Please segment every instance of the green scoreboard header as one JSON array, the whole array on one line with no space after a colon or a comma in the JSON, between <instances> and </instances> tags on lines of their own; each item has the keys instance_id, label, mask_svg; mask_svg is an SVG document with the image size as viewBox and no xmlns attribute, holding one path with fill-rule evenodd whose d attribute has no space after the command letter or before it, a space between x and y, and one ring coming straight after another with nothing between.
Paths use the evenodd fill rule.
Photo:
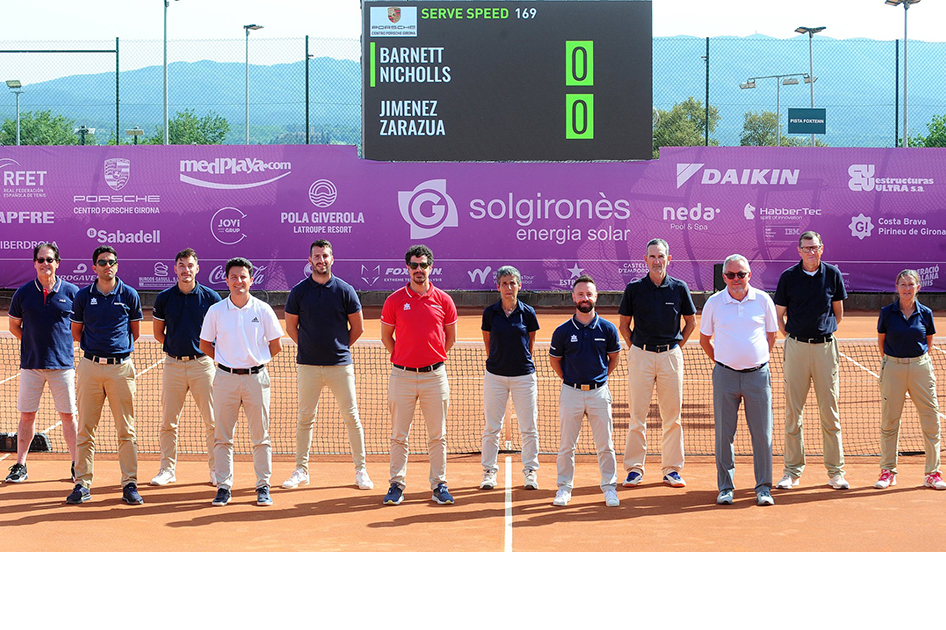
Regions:
<instances>
[{"instance_id":1,"label":"green scoreboard header","mask_svg":"<svg viewBox=\"0 0 946 630\"><path fill-rule=\"evenodd\" d=\"M552 1L502 1L386 2L367 0L363 1L363 154L366 159L400 161L507 161L636 160L652 158L652 5L650 0Z\"/></svg>"}]
</instances>

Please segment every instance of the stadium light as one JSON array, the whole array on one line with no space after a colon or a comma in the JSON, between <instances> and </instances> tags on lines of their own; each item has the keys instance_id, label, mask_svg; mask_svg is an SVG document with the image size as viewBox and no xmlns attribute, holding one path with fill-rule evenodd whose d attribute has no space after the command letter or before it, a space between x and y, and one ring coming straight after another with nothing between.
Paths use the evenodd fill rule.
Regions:
<instances>
[{"instance_id":1,"label":"stadium light","mask_svg":"<svg viewBox=\"0 0 946 630\"><path fill-rule=\"evenodd\" d=\"M751 89L756 87L756 81L762 79L776 79L777 93L777 105L776 109L777 119L777 146L781 146L780 109L780 85L796 85L800 82L794 77L805 77L807 83L807 75L800 73L793 74L783 74L749 78L746 82L740 84L740 89Z\"/></svg>"},{"instance_id":2,"label":"stadium light","mask_svg":"<svg viewBox=\"0 0 946 630\"><path fill-rule=\"evenodd\" d=\"M6 84L15 95L16 105L16 145L20 146L21 142L20 137L20 113L19 98L23 91L21 82L18 80L7 80Z\"/></svg>"},{"instance_id":3,"label":"stadium light","mask_svg":"<svg viewBox=\"0 0 946 630\"><path fill-rule=\"evenodd\" d=\"M263 26L254 24L244 25L246 37L246 92L245 129L245 144L249 145L249 76L248 71L249 67L248 48L248 44L249 32L252 30L258 30L264 27Z\"/></svg>"},{"instance_id":4,"label":"stadium light","mask_svg":"<svg viewBox=\"0 0 946 630\"><path fill-rule=\"evenodd\" d=\"M164 92L164 119L163 123L164 129L164 136L163 145L169 145L169 116L168 93L168 73L167 50L167 10L171 0L163 0L164 6L164 21L163 44L163 70Z\"/></svg>"},{"instance_id":5,"label":"stadium light","mask_svg":"<svg viewBox=\"0 0 946 630\"><path fill-rule=\"evenodd\" d=\"M817 27L807 27L801 26L795 29L795 33L805 34L809 34L809 45L810 67L809 77L814 77L813 68L813 47L812 45L813 35L821 32L827 28L825 26ZM814 79L806 82L810 85L811 102L810 107L814 109ZM810 146L815 147L815 135L811 134Z\"/></svg>"},{"instance_id":6,"label":"stadium light","mask_svg":"<svg viewBox=\"0 0 946 630\"><path fill-rule=\"evenodd\" d=\"M903 5L904 9L904 67L903 90L903 147L908 147L908 130L907 123L908 119L907 96L908 75L907 74L907 12L910 6L920 2L920 0L886 0L885 4L893 6Z\"/></svg>"}]
</instances>

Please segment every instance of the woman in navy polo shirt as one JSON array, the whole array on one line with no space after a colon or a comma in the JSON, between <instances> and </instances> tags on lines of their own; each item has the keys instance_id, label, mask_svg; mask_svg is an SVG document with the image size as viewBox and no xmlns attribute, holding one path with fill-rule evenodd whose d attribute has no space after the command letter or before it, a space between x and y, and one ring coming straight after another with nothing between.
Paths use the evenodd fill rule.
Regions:
<instances>
[{"instance_id":1,"label":"woman in navy polo shirt","mask_svg":"<svg viewBox=\"0 0 946 630\"><path fill-rule=\"evenodd\" d=\"M933 365L928 351L933 344L935 328L931 309L919 303L916 298L921 285L918 273L913 270L904 270L897 275L896 286L899 298L881 310L878 322L878 343L882 358L879 382L882 398L881 445L881 474L874 488L884 489L896 484L898 444L900 421L906 394L909 393L916 407L923 435L926 460L924 486L946 491L946 483L940 475L940 426Z\"/></svg>"},{"instance_id":2,"label":"woman in navy polo shirt","mask_svg":"<svg viewBox=\"0 0 946 630\"><path fill-rule=\"evenodd\" d=\"M484 379L484 407L486 423L482 443L482 463L484 474L480 489L493 489L496 485L498 449L507 403L510 395L517 414L522 441L522 453L524 484L525 489L538 489L536 474L538 468L537 397L537 383L533 358L535 336L539 326L534 309L518 300L518 292L521 286L521 275L514 266L501 266L497 272L497 286L502 299L484 310L481 329L488 354Z\"/></svg>"}]
</instances>

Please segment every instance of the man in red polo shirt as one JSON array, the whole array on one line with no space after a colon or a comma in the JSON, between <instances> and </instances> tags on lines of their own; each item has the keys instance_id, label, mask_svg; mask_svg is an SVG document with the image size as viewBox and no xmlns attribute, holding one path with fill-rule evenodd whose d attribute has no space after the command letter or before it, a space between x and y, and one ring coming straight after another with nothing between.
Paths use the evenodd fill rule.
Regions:
<instances>
[{"instance_id":1,"label":"man in red polo shirt","mask_svg":"<svg viewBox=\"0 0 946 630\"><path fill-rule=\"evenodd\" d=\"M382 502L386 505L399 505L402 501L408 457L408 438L416 405L419 401L427 429L431 487L433 491L432 501L441 504L454 504L446 483L446 419L449 403L449 389L444 362L456 339L457 313L453 300L444 292L431 285L429 278L434 258L431 250L423 245L414 245L406 252L405 259L411 280L409 285L393 293L385 300L381 317L381 339L391 356L392 368L388 389L388 405L392 419L392 432L390 454L390 487Z\"/></svg>"}]
</instances>

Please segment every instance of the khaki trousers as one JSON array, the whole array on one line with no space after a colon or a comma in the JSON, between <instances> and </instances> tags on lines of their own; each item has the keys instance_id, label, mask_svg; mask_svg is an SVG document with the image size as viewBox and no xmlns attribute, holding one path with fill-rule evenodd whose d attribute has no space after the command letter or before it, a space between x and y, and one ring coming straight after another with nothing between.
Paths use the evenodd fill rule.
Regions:
<instances>
[{"instance_id":1,"label":"khaki trousers","mask_svg":"<svg viewBox=\"0 0 946 630\"><path fill-rule=\"evenodd\" d=\"M178 426L185 402L186 395L189 390L200 413L204 425L206 450L210 472L214 472L214 440L213 385L216 370L213 360L207 355L194 360L183 361L167 356L164 360L161 398L162 402L162 423L159 434L159 442L161 453L161 461L160 468L175 472L177 458Z\"/></svg>"},{"instance_id":2,"label":"khaki trousers","mask_svg":"<svg viewBox=\"0 0 946 630\"><path fill-rule=\"evenodd\" d=\"M785 339L783 372L786 403L784 473L796 478L801 476L805 467L803 428L803 411L812 382L817 398L824 449L824 462L828 476L843 475L844 460L838 402L839 394L839 349L837 340L819 344L804 343L789 337Z\"/></svg>"},{"instance_id":3,"label":"khaki trousers","mask_svg":"<svg viewBox=\"0 0 946 630\"><path fill-rule=\"evenodd\" d=\"M446 420L449 404L449 387L445 367L441 366L432 372L419 373L392 367L388 388L388 406L392 421L392 431L390 451L390 482L404 488L409 449L408 440L416 406L419 401L427 432L427 443L430 462L429 484L433 490L441 483L446 483Z\"/></svg>"},{"instance_id":4,"label":"khaki trousers","mask_svg":"<svg viewBox=\"0 0 946 630\"><path fill-rule=\"evenodd\" d=\"M684 366L682 349L678 345L671 350L660 353L650 352L632 345L628 353L629 418L624 457L624 469L629 472L635 470L643 474L645 457L647 452L646 427L648 413L655 385L657 392L657 400L662 424L661 465L663 476L674 471L680 472L684 465L684 441L681 417Z\"/></svg>"},{"instance_id":5,"label":"khaki trousers","mask_svg":"<svg viewBox=\"0 0 946 630\"><path fill-rule=\"evenodd\" d=\"M302 469L308 474L308 464L313 434L313 424L317 414L320 396L324 387L328 387L336 399L339 411L346 426L353 460L356 471L364 471L366 467L366 459L363 427L360 421L356 400L354 369L353 365L323 366L304 365L300 364L297 368L298 411L296 433L296 467Z\"/></svg>"},{"instance_id":6,"label":"khaki trousers","mask_svg":"<svg viewBox=\"0 0 946 630\"><path fill-rule=\"evenodd\" d=\"M575 452L581 429L583 418L587 416L596 447L599 470L601 477L600 486L602 490L615 489L617 484L616 461L612 438L613 427L612 406L612 398L607 385L588 391L578 390L562 383L559 409L561 433L560 447L557 457L557 486L572 491L574 482L575 460Z\"/></svg>"},{"instance_id":7,"label":"khaki trousers","mask_svg":"<svg viewBox=\"0 0 946 630\"><path fill-rule=\"evenodd\" d=\"M523 473L539 469L538 452L538 434L536 426L537 412L537 378L535 373L512 377L496 375L486 371L484 375L484 404L485 426L482 440L481 461L483 469L494 473L498 471L497 463L500 441L508 401L511 397L516 412L521 438L521 456L523 464Z\"/></svg>"},{"instance_id":8,"label":"khaki trousers","mask_svg":"<svg viewBox=\"0 0 946 630\"><path fill-rule=\"evenodd\" d=\"M231 490L233 482L233 438L235 426L242 406L246 417L252 449L257 488L270 485L272 467L271 446L269 434L270 380L265 366L258 374L236 375L217 369L214 379L213 395L215 423L215 474L218 487Z\"/></svg>"},{"instance_id":9,"label":"khaki trousers","mask_svg":"<svg viewBox=\"0 0 946 630\"><path fill-rule=\"evenodd\" d=\"M137 447L134 414L134 397L136 389L134 364L130 359L120 364L107 365L96 363L83 357L77 365L77 388L78 418L76 472L77 482L87 488L91 488L94 474L95 435L106 398L114 419L118 441L118 451L122 486L137 482Z\"/></svg>"},{"instance_id":10,"label":"khaki trousers","mask_svg":"<svg viewBox=\"0 0 946 630\"><path fill-rule=\"evenodd\" d=\"M921 427L926 455L925 475L940 471L940 427L936 389L936 380L930 356L926 353L920 357L910 358L883 357L879 382L882 399L881 404L881 469L888 469L896 475L900 421L906 394L910 395L917 410Z\"/></svg>"}]
</instances>

